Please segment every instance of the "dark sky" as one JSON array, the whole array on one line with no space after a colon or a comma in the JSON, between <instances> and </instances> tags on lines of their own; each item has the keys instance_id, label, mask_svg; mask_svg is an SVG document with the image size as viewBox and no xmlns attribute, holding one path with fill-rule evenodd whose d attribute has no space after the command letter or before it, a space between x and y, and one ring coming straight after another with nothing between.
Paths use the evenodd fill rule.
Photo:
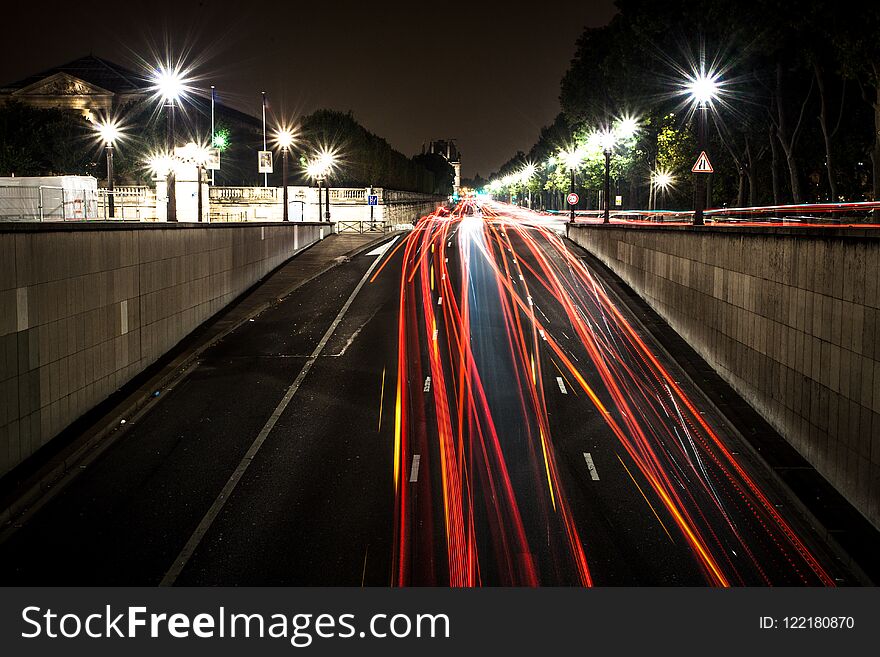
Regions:
<instances>
[{"instance_id":1,"label":"dark sky","mask_svg":"<svg viewBox=\"0 0 880 657\"><path fill-rule=\"evenodd\" d=\"M521 9L511 2L442 2L427 0L405 2L312 0L308 2L209 1L165 0L89 3L21 0L4 8L6 27L0 48L0 83L9 82L90 53L136 68L139 59L166 52L166 41L177 55L189 48L188 62L196 64L201 86L215 85L226 103L259 115L260 91L266 89L275 115L292 118L320 107L353 111L357 120L407 155L417 153L428 138L457 138L465 176L490 173L517 150L530 148L542 126L550 122L558 111L559 82L574 51L575 42L584 27L606 24L614 14L613 0L590 0L532 3Z\"/></svg>"}]
</instances>

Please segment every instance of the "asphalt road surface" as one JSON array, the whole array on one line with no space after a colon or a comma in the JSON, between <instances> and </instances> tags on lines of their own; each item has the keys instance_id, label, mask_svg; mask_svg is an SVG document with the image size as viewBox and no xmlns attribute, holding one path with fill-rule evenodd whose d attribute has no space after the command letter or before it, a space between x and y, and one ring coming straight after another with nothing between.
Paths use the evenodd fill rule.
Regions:
<instances>
[{"instance_id":1,"label":"asphalt road surface","mask_svg":"<svg viewBox=\"0 0 880 657\"><path fill-rule=\"evenodd\" d=\"M0 545L0 583L36 585L164 584L191 585L833 585L854 581L728 427L626 311L609 298L600 279L575 256L549 219L507 207L464 203L449 216L430 216L382 252L359 255L307 284L206 351L199 364L97 460Z\"/></svg>"}]
</instances>

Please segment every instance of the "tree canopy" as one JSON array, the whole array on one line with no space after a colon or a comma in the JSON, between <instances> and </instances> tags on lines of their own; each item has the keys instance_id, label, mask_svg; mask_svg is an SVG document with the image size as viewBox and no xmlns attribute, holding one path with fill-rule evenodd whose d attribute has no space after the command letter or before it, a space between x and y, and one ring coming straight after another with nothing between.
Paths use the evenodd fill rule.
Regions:
<instances>
[{"instance_id":1,"label":"tree canopy","mask_svg":"<svg viewBox=\"0 0 880 657\"><path fill-rule=\"evenodd\" d=\"M880 27L880 6L843 1L830 6L819 0L806 0L795 7L782 0L731 1L721 0L651 2L647 0L617 0L619 12L607 26L585 29L577 41L575 54L560 84L560 115L540 133L530 151L515 154L491 176L495 190L512 194L530 189L550 194L569 190L569 170L561 161L575 162L578 191L598 189L603 184L604 158L595 146L603 133L612 131L618 138L613 148L611 169L614 189L628 207L646 207L652 190L649 181L662 175L672 183L664 191L668 205L689 208L694 192L690 169L697 157L694 104L687 94L687 79L701 73L715 82L719 92L708 113L708 150L715 170L711 180L711 202L713 206L880 199L880 50L876 36ZM525 183L515 176L528 164L538 165L534 178ZM620 139L622 125L638 126L631 138Z\"/></svg>"}]
</instances>

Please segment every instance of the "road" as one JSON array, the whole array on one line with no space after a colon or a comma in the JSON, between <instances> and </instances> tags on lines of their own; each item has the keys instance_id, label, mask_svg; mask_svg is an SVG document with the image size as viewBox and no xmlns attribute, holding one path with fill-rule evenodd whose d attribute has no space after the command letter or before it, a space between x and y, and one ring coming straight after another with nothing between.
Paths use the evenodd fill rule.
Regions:
<instances>
[{"instance_id":1,"label":"road","mask_svg":"<svg viewBox=\"0 0 880 657\"><path fill-rule=\"evenodd\" d=\"M506 206L465 203L448 216L429 216L383 252L361 255L310 282L206 351L197 366L93 464L0 545L0 584L343 585L711 585L834 585L853 581L719 416L569 247L552 221Z\"/></svg>"}]
</instances>

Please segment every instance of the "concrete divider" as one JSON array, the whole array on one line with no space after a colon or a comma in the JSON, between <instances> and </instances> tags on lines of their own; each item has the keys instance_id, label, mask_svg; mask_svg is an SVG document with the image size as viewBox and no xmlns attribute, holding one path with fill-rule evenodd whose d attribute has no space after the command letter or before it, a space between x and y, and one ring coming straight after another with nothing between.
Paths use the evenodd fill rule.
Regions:
<instances>
[{"instance_id":1,"label":"concrete divider","mask_svg":"<svg viewBox=\"0 0 880 657\"><path fill-rule=\"evenodd\" d=\"M0 224L0 475L9 471L78 418L168 351L176 343L283 262L331 232L329 226L314 223L266 224L122 224L109 222L82 224Z\"/></svg>"},{"instance_id":2,"label":"concrete divider","mask_svg":"<svg viewBox=\"0 0 880 657\"><path fill-rule=\"evenodd\" d=\"M569 226L568 237L597 257L626 282L748 402L876 527L880 527L880 282L880 230L832 228L613 226Z\"/></svg>"}]
</instances>

